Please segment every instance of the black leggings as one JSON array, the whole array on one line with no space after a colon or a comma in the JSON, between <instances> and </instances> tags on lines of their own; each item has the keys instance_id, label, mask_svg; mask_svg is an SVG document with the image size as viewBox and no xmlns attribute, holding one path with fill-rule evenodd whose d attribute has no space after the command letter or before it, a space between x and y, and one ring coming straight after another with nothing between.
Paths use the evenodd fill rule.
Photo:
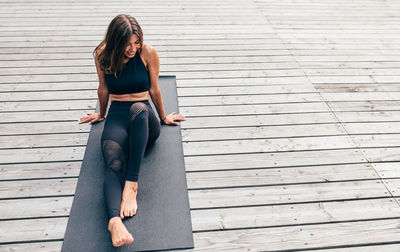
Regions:
<instances>
[{"instance_id":1,"label":"black leggings","mask_svg":"<svg viewBox=\"0 0 400 252\"><path fill-rule=\"evenodd\" d=\"M148 101L132 102L119 102L113 101L110 106L101 139L101 145L105 162L107 167L103 189L106 207L109 219L120 215L120 210L123 188L126 180L129 181L137 182L140 168L146 148L153 144L160 135L160 123L153 111Z\"/></svg>"}]
</instances>

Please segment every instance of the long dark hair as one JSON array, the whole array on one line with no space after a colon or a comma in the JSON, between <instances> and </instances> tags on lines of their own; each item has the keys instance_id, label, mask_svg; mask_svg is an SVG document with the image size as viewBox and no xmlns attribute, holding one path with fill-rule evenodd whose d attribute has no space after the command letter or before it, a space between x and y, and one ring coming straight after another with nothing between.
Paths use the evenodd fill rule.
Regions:
<instances>
[{"instance_id":1,"label":"long dark hair","mask_svg":"<svg viewBox=\"0 0 400 252\"><path fill-rule=\"evenodd\" d=\"M124 63L123 61L125 49L129 42L132 35L136 34L139 38L140 44L139 52L140 54L143 44L143 35L142 30L139 24L136 19L129 15L125 14L118 14L110 23L107 30L105 37L101 43L94 49L93 54L94 57L98 57L100 68L103 71L107 74L114 74L115 78L120 73L121 73L124 67ZM102 49L100 53L97 56L98 49Z\"/></svg>"}]
</instances>

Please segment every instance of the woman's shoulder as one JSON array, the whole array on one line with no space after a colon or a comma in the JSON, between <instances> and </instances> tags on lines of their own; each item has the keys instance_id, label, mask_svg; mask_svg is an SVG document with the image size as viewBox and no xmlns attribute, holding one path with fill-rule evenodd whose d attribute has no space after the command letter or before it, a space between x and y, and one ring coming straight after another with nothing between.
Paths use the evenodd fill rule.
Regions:
<instances>
[{"instance_id":1,"label":"woman's shoulder","mask_svg":"<svg viewBox=\"0 0 400 252\"><path fill-rule=\"evenodd\" d=\"M143 58L148 62L157 57L157 53L155 48L153 46L145 44L143 44L141 52Z\"/></svg>"},{"instance_id":2,"label":"woman's shoulder","mask_svg":"<svg viewBox=\"0 0 400 252\"><path fill-rule=\"evenodd\" d=\"M95 48L95 55L97 56L104 50L105 46L106 45L102 45Z\"/></svg>"},{"instance_id":3,"label":"woman's shoulder","mask_svg":"<svg viewBox=\"0 0 400 252\"><path fill-rule=\"evenodd\" d=\"M145 53L153 53L155 52L155 48L152 46L147 44L143 44L142 48L142 52Z\"/></svg>"}]
</instances>

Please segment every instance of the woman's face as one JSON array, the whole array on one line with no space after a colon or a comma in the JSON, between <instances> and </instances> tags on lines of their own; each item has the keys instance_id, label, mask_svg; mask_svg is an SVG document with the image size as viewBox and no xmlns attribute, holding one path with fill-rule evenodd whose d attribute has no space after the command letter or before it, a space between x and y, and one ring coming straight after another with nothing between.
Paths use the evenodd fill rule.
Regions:
<instances>
[{"instance_id":1,"label":"woman's face","mask_svg":"<svg viewBox=\"0 0 400 252\"><path fill-rule=\"evenodd\" d=\"M127 58L131 58L134 57L134 56L139 48L140 48L140 44L139 37L135 34L131 36L129 43L125 50L125 53L124 53Z\"/></svg>"}]
</instances>

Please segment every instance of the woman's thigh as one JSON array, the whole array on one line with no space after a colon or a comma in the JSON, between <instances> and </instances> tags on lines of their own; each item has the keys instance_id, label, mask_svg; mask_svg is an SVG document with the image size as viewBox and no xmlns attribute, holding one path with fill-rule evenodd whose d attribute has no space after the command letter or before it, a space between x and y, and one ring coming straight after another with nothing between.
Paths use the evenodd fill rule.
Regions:
<instances>
[{"instance_id":1,"label":"woman's thigh","mask_svg":"<svg viewBox=\"0 0 400 252\"><path fill-rule=\"evenodd\" d=\"M108 167L116 171L123 171L126 165L128 144L128 131L125 118L115 116L107 117L105 123L101 139L101 145L105 162Z\"/></svg>"},{"instance_id":2,"label":"woman's thigh","mask_svg":"<svg viewBox=\"0 0 400 252\"><path fill-rule=\"evenodd\" d=\"M149 146L153 144L159 136L160 135L161 127L160 123L154 112L152 108L150 106L149 111L149 116L148 120L149 130L149 136L147 146Z\"/></svg>"}]
</instances>

